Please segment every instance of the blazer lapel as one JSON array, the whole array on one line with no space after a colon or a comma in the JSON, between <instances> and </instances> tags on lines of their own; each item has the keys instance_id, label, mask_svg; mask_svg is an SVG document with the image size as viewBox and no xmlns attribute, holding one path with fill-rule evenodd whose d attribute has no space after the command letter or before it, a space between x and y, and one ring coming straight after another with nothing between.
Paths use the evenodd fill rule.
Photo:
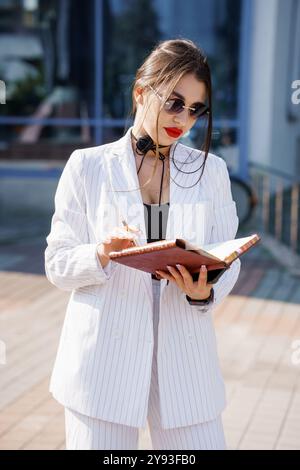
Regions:
<instances>
[{"instance_id":1,"label":"blazer lapel","mask_svg":"<svg viewBox=\"0 0 300 470\"><path fill-rule=\"evenodd\" d=\"M131 127L124 136L112 145L110 152L115 157L108 160L110 180L110 185L113 195L114 201L118 208L120 216L120 221L124 219L128 224L138 226L141 231L142 242L147 243L146 229L145 224L143 203L136 169L130 135Z\"/></svg>"},{"instance_id":2,"label":"blazer lapel","mask_svg":"<svg viewBox=\"0 0 300 470\"><path fill-rule=\"evenodd\" d=\"M166 232L166 239L184 238L193 243L204 243L204 236L205 206L201 200L200 182L197 182L201 173L200 167L203 161L202 155L185 146L180 143L173 143L170 148L170 201ZM114 202L118 208L120 221L124 219L130 224L139 227L141 231L141 243L147 243L147 238L144 213L144 207L137 174L134 153L132 148L130 132L132 128L131 126L122 138L108 146L111 157L107 159L109 175L109 186L112 192ZM167 280L161 280L161 293L167 284ZM145 273L149 279L147 283L151 288L151 274Z\"/></svg>"},{"instance_id":3,"label":"blazer lapel","mask_svg":"<svg viewBox=\"0 0 300 470\"><path fill-rule=\"evenodd\" d=\"M170 205L166 233L166 239L171 239L182 238L190 241L191 243L200 244L204 244L204 225L206 214L206 206L201 199L201 184L198 180L200 176L201 172L200 168L203 161L202 154L178 142L170 153L171 158L170 165ZM161 280L161 296L167 284L167 280Z\"/></svg>"}]
</instances>

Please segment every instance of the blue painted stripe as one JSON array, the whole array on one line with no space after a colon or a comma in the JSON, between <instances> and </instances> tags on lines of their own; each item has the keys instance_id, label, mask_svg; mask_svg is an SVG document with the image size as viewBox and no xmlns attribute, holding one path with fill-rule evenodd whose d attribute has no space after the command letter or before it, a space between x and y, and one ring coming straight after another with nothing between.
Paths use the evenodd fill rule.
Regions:
<instances>
[{"instance_id":1,"label":"blue painted stripe","mask_svg":"<svg viewBox=\"0 0 300 470\"><path fill-rule=\"evenodd\" d=\"M249 123L250 101L250 73L252 62L252 48L253 24L253 0L242 0L242 6L240 36L239 63L238 92L238 113L240 124L238 136L238 141L240 154L239 163L239 175L244 180L249 181L248 161L249 157L248 153L249 145Z\"/></svg>"},{"instance_id":2,"label":"blue painted stripe","mask_svg":"<svg viewBox=\"0 0 300 470\"><path fill-rule=\"evenodd\" d=\"M91 126L99 124L98 120L90 118L91 119L75 118L44 118L20 116L0 116L0 124L11 125L18 124L33 125L37 124L38 125L45 125L68 126L80 126L89 125Z\"/></svg>"},{"instance_id":3,"label":"blue painted stripe","mask_svg":"<svg viewBox=\"0 0 300 470\"><path fill-rule=\"evenodd\" d=\"M103 131L101 121L101 117L103 114L103 79L102 75L103 69L103 54L102 50L103 24L103 0L94 0L94 45L95 79L94 87L95 97L94 103L95 107L95 117L98 122L95 126L94 139L96 145L101 145L103 140Z\"/></svg>"},{"instance_id":4,"label":"blue painted stripe","mask_svg":"<svg viewBox=\"0 0 300 470\"><path fill-rule=\"evenodd\" d=\"M59 178L63 170L58 168L42 169L36 169L14 168L0 168L0 178L55 178Z\"/></svg>"},{"instance_id":5,"label":"blue painted stripe","mask_svg":"<svg viewBox=\"0 0 300 470\"><path fill-rule=\"evenodd\" d=\"M128 125L133 125L133 120L107 118L99 119L90 119L68 118L37 118L21 116L0 116L0 125L14 125L18 124L23 125L31 125L33 124L55 126L59 127L62 126L79 126L88 125L92 127L96 126L110 128L123 128ZM213 118L213 124L214 128L228 127L237 129L239 126L239 120L235 119ZM201 122L195 124L195 128L201 128Z\"/></svg>"}]
</instances>

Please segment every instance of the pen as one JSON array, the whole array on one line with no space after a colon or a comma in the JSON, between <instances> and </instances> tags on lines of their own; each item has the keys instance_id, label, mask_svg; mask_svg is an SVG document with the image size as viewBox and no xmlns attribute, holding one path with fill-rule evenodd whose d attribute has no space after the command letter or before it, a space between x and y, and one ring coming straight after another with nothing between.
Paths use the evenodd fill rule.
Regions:
<instances>
[{"instance_id":1,"label":"pen","mask_svg":"<svg viewBox=\"0 0 300 470\"><path fill-rule=\"evenodd\" d=\"M129 227L126 221L123 219L122 222L125 227L127 231L129 231ZM138 246L138 244L136 240L134 239L132 240L135 246Z\"/></svg>"}]
</instances>

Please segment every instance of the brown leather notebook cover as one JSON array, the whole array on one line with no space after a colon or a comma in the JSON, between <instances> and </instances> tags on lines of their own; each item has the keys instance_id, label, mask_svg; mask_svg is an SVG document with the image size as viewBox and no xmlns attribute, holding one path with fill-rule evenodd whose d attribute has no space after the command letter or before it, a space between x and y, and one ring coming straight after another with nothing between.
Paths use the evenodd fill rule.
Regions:
<instances>
[{"instance_id":1,"label":"brown leather notebook cover","mask_svg":"<svg viewBox=\"0 0 300 470\"><path fill-rule=\"evenodd\" d=\"M196 280L202 264L206 265L208 273L207 283L215 283L220 277L229 267L232 262L243 254L261 240L258 234L252 234L250 236L218 243L198 247L183 239L163 240L129 248L109 253L110 259L114 261L136 269L151 273L155 273L156 269L168 272L167 265L174 266L178 264L184 265Z\"/></svg>"}]
</instances>

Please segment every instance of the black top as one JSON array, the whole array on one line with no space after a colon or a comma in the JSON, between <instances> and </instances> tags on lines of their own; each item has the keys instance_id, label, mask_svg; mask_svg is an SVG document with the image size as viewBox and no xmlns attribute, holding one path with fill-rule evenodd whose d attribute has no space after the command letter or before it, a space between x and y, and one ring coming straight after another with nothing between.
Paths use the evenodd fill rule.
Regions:
<instances>
[{"instance_id":1,"label":"black top","mask_svg":"<svg viewBox=\"0 0 300 470\"><path fill-rule=\"evenodd\" d=\"M143 203L144 205L145 222L147 235L147 243L153 242L161 240L165 240L167 223L169 208L169 202L160 205L158 204L151 204ZM199 273L192 273L193 282L198 281ZM151 277L157 279L153 273Z\"/></svg>"},{"instance_id":2,"label":"black top","mask_svg":"<svg viewBox=\"0 0 300 470\"><path fill-rule=\"evenodd\" d=\"M165 240L167 223L169 208L169 202L160 205L158 204L150 204L144 203L144 207L145 221L147 236L147 243L153 242L161 240Z\"/></svg>"}]
</instances>

